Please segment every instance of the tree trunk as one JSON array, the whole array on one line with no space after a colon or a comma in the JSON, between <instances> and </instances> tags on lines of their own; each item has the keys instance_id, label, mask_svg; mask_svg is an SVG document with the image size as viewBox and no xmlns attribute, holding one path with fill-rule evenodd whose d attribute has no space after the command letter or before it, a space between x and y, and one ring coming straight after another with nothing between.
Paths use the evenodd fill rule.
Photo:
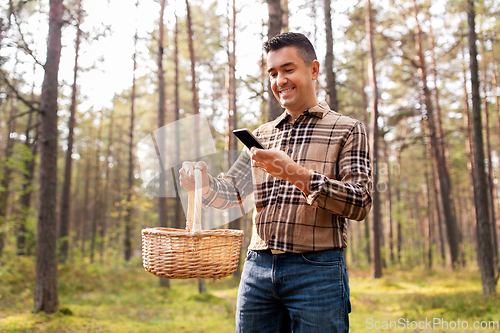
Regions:
<instances>
[{"instance_id":1,"label":"tree trunk","mask_svg":"<svg viewBox=\"0 0 500 333\"><path fill-rule=\"evenodd\" d=\"M282 27L282 11L281 4L280 0L267 0L269 16L268 23L268 39L280 34ZM268 83L268 121L271 121L278 117L283 111L281 106L274 96L272 91L270 81Z\"/></svg>"},{"instance_id":2,"label":"tree trunk","mask_svg":"<svg viewBox=\"0 0 500 333\"><path fill-rule=\"evenodd\" d=\"M75 54L73 76L72 90L70 110L70 117L68 121L68 139L65 161L64 179L61 194L61 198L59 216L59 261L63 264L66 260L68 255L69 243L70 211L71 197L70 193L71 189L72 158L72 154L74 138L75 116L77 105L77 84L78 66L81 32L80 26L82 18L82 0L78 0L78 5L76 27Z\"/></svg>"},{"instance_id":3,"label":"tree trunk","mask_svg":"<svg viewBox=\"0 0 500 333\"><path fill-rule=\"evenodd\" d=\"M469 33L469 44L472 96L473 134L474 160L475 166L474 191L476 199L476 215L477 225L476 229L477 247L477 256L482 279L482 287L483 295L488 296L492 296L496 294L496 282L495 277L493 247L489 217L489 202L487 196L487 188L484 158L484 151L482 129L480 97L480 84L478 76L478 67L476 41L474 0L467 0L467 10Z\"/></svg>"},{"instance_id":4,"label":"tree trunk","mask_svg":"<svg viewBox=\"0 0 500 333\"><path fill-rule=\"evenodd\" d=\"M179 61L178 57L179 53L178 44L178 19L176 15L175 16L174 48L175 75L175 85L174 89L175 99L175 108L174 112L175 128L175 152L176 156L175 159L177 163L176 164L180 164L180 143L179 122L180 116L179 111L180 107L179 88ZM177 193L175 207L175 228L182 229L182 218L181 203L179 193Z\"/></svg>"},{"instance_id":5,"label":"tree trunk","mask_svg":"<svg viewBox=\"0 0 500 333\"><path fill-rule=\"evenodd\" d=\"M323 0L324 14L325 19L326 43L325 69L326 73L326 99L331 109L338 112L339 111L337 98L336 77L336 73L333 65L334 61L333 46L334 45L333 40L332 24L331 13L331 0Z\"/></svg>"},{"instance_id":6,"label":"tree trunk","mask_svg":"<svg viewBox=\"0 0 500 333\"><path fill-rule=\"evenodd\" d=\"M489 216L492 226L495 225L496 218L495 214L494 193L493 168L491 149L490 127L489 114L488 91L487 82L488 84L487 65L484 41L481 44L481 55L483 70L481 71L483 84L482 86L483 90L483 100L485 120L484 130L485 136L486 147L487 169L488 198L489 202ZM492 227L492 235L495 267L498 267L498 245L496 235Z\"/></svg>"},{"instance_id":7,"label":"tree trunk","mask_svg":"<svg viewBox=\"0 0 500 333\"><path fill-rule=\"evenodd\" d=\"M15 114L14 98L13 93L10 99L10 107L8 123L8 130L7 141L5 151L5 155L2 162L2 167L0 177L1 177L0 186L0 258L2 257L5 244L5 234L4 230L6 229L7 209L10 190L10 183L12 179L11 175L13 168L11 158L14 144L14 140L9 135L14 132L14 112Z\"/></svg>"},{"instance_id":8,"label":"tree trunk","mask_svg":"<svg viewBox=\"0 0 500 333\"><path fill-rule=\"evenodd\" d=\"M228 126L226 139L227 161L227 169L229 169L237 158L238 157L237 150L237 141L233 135L232 131L237 128L238 121L236 99L236 84L235 69L236 59L235 55L236 45L236 40L235 36L236 32L236 24L235 26L236 14L235 1L233 0L231 7L228 2L228 32L227 49L228 63L226 67L226 87L228 107Z\"/></svg>"},{"instance_id":9,"label":"tree trunk","mask_svg":"<svg viewBox=\"0 0 500 333\"><path fill-rule=\"evenodd\" d=\"M196 64L193 41L193 34L191 17L189 1L185 0L186 4L187 15L188 35L188 40L190 56L191 64L191 77L192 81L191 84L192 94L193 114L198 116L199 112L199 106L198 93L196 83L196 73L195 66ZM196 121L194 121L193 131L194 135L194 150L195 156L200 156L199 131L199 123ZM202 294L206 292L206 282L202 279L198 279L198 285L199 293Z\"/></svg>"},{"instance_id":10,"label":"tree trunk","mask_svg":"<svg viewBox=\"0 0 500 333\"><path fill-rule=\"evenodd\" d=\"M232 165L236 160L238 156L238 151L237 141L232 132L233 130L238 128L238 119L236 99L236 81L235 70L236 58L235 54L236 48L236 9L235 0L232 1L230 6L228 2L228 35L227 50L228 58L226 87L228 99L228 115L227 148L227 170L229 170ZM239 217L231 216L234 211L230 211L228 228L233 229L241 229L241 225L242 219ZM238 265L232 276L239 279L241 273L241 265Z\"/></svg>"},{"instance_id":11,"label":"tree trunk","mask_svg":"<svg viewBox=\"0 0 500 333\"><path fill-rule=\"evenodd\" d=\"M105 219L102 223L100 230L100 236L101 240L100 245L100 261L103 261L105 249L107 245L107 230L109 229L111 208L113 207L112 202L112 190L110 184L112 181L110 166L110 157L112 157L111 148L113 144L114 115L115 100L113 101L113 108L110 113L110 122L108 132L108 141L106 157L105 161L106 165L105 178L105 187L103 193L102 215Z\"/></svg>"},{"instance_id":12,"label":"tree trunk","mask_svg":"<svg viewBox=\"0 0 500 333\"><path fill-rule=\"evenodd\" d=\"M157 124L158 128L162 128L165 124L166 95L165 90L165 82L163 65L164 47L164 22L165 0L161 0L161 4L159 22L159 33L158 46L157 61L158 83L158 94L159 98L158 103L158 111ZM165 188L165 184L167 180L167 171L171 171L165 169L161 161L161 171L159 177L159 181L160 189L158 197L159 221L158 222L160 227L167 227L167 201ZM170 280L161 278L159 278L159 286L169 288L170 286ZM168 176L170 176L170 172L168 172Z\"/></svg>"},{"instance_id":13,"label":"tree trunk","mask_svg":"<svg viewBox=\"0 0 500 333\"><path fill-rule=\"evenodd\" d=\"M494 48L492 47L490 51L491 57L491 61L493 69L491 76L494 95L495 113L497 116L497 132L498 152L500 152L500 105L499 100L497 94L498 89L497 78L496 66L494 54ZM499 257L498 250L498 242L497 223L496 219L492 221L492 232L495 242L494 241L495 247L494 246L497 262ZM493 203L497 218L500 217L499 205L497 200L494 200ZM497 184L493 184L493 198L498 198L498 189ZM497 169L497 177L500 178L500 173ZM498 261L496 265L498 266Z\"/></svg>"},{"instance_id":14,"label":"tree trunk","mask_svg":"<svg viewBox=\"0 0 500 333\"><path fill-rule=\"evenodd\" d=\"M362 86L362 96L364 115L365 119L364 120L365 124L369 124L368 101L368 97L365 88L367 86L366 79L366 71L367 67L365 63L365 56L362 59L362 66L360 72L361 72ZM365 248L364 250L367 258L368 264L371 264L371 249L370 234L369 230L370 230L369 216L367 216L364 221L364 230ZM370 128L368 125L367 133L370 138Z\"/></svg>"},{"instance_id":15,"label":"tree trunk","mask_svg":"<svg viewBox=\"0 0 500 333\"><path fill-rule=\"evenodd\" d=\"M427 264L426 266L428 270L432 269L433 260L432 243L433 235L433 231L432 233L434 223L433 219L434 215L432 212L431 203L430 186L431 188L430 181L428 171L428 167L427 162L424 170L425 188L426 212L428 224L426 239L427 251ZM423 152L423 160L428 162L427 151L424 147Z\"/></svg>"},{"instance_id":16,"label":"tree trunk","mask_svg":"<svg viewBox=\"0 0 500 333\"><path fill-rule=\"evenodd\" d=\"M80 242L81 240L81 250L82 256L85 256L85 252L87 236L88 230L87 231L88 223L89 202L90 180L90 152L87 147L85 162L85 172L84 189L83 210L82 214L81 233Z\"/></svg>"},{"instance_id":17,"label":"tree trunk","mask_svg":"<svg viewBox=\"0 0 500 333\"><path fill-rule=\"evenodd\" d=\"M467 65L464 61L463 66L463 79L464 101L463 100L464 108L464 118L465 145L467 156L467 165L470 183L469 188L475 205L478 205L475 199L474 190L474 178L475 174L474 165L474 159L472 143L471 124L470 109L468 97L469 95L467 87ZM463 57L465 60L465 52L462 48L463 53L464 51Z\"/></svg>"},{"instance_id":18,"label":"tree trunk","mask_svg":"<svg viewBox=\"0 0 500 333\"><path fill-rule=\"evenodd\" d=\"M134 167L133 150L133 140L134 120L136 92L136 80L137 58L138 49L137 48L138 35L137 28L134 38L133 72L133 77L131 99L130 121L129 134L129 144L128 171L127 204L125 219L124 249L124 257L127 262L131 259L132 251L132 237L131 233L132 229L132 195L134 184L133 171ZM135 6L138 7L138 1Z\"/></svg>"},{"instance_id":19,"label":"tree trunk","mask_svg":"<svg viewBox=\"0 0 500 333\"><path fill-rule=\"evenodd\" d=\"M477 205L476 198L474 194L474 155L472 149L472 142L470 113L469 98L469 94L467 90L467 65L464 60L462 68L463 70L463 80L464 98L463 102L464 106L464 111L463 122L465 137L465 150L467 154L467 169L469 176L469 188L468 195L465 199L467 203L472 202L472 206ZM468 243L474 243L473 223L476 219L476 213L473 207L461 207L465 214L466 222L463 230L467 230L466 234ZM465 51L462 46L462 58L465 59ZM471 200L466 200L470 198Z\"/></svg>"},{"instance_id":20,"label":"tree trunk","mask_svg":"<svg viewBox=\"0 0 500 333\"><path fill-rule=\"evenodd\" d=\"M389 251L389 260L392 265L394 262L394 234L392 216L391 212L393 211L392 202L392 182L391 169L387 144L386 140L382 140L384 147L384 151L383 153L385 157L385 162L387 166L386 185L385 200L387 220L389 243L388 241Z\"/></svg>"},{"instance_id":21,"label":"tree trunk","mask_svg":"<svg viewBox=\"0 0 500 333\"><path fill-rule=\"evenodd\" d=\"M122 188L128 189L128 184L123 184L123 178L121 175L120 168L117 168L115 172L115 176L113 179L113 192L112 196L118 211L118 216L123 216L123 212L124 208L120 203L123 199L127 197L127 194L122 194ZM113 163L118 166L123 165L122 160L123 153L124 147L128 147L128 143L120 141L116 148L116 158ZM112 224L110 228L117 230L124 227L124 225L121 225L122 220L118 217L113 219ZM112 233L113 237L110 239L111 243L119 244L121 235L122 236L120 232L116 232ZM116 136L120 138L124 137L124 130L122 126L118 126L117 129L118 132ZM126 218L122 221L126 222Z\"/></svg>"},{"instance_id":22,"label":"tree trunk","mask_svg":"<svg viewBox=\"0 0 500 333\"><path fill-rule=\"evenodd\" d=\"M438 135L444 155L444 134L442 122L442 115L440 103L440 97L438 85L438 80L436 59L435 52L435 42L433 30L432 25L430 21L431 16L428 10L429 24L429 42L431 62L431 72L433 77L434 89L433 89L435 101L436 111L436 115Z\"/></svg>"},{"instance_id":23,"label":"tree trunk","mask_svg":"<svg viewBox=\"0 0 500 333\"><path fill-rule=\"evenodd\" d=\"M378 90L376 78L376 72L375 68L376 64L375 54L373 42L373 24L371 12L371 1L367 0L366 5L366 30L368 35L369 63L369 74L372 91L371 135L372 149L371 149L373 165L375 172L373 172L373 207L373 222L372 226L373 230L372 247L372 268L374 278L382 278L382 260L381 256L380 243L382 239L381 228L381 213L380 194L378 188L378 169L377 167L379 151L378 107Z\"/></svg>"},{"instance_id":24,"label":"tree trunk","mask_svg":"<svg viewBox=\"0 0 500 333\"><path fill-rule=\"evenodd\" d=\"M58 305L57 276L57 258L56 201L57 179L57 109L58 87L58 75L61 50L61 33L63 21L63 0L50 0L49 25L47 48L47 57L40 101L41 125L40 158L40 177L38 223L38 230L36 272L36 278L34 296L34 313L40 312L53 313L57 311Z\"/></svg>"},{"instance_id":25,"label":"tree trunk","mask_svg":"<svg viewBox=\"0 0 500 333\"><path fill-rule=\"evenodd\" d=\"M414 6L414 16L415 20L416 48L418 57L419 73L421 77L426 111L433 158L436 159L436 164L439 177L440 193L442 200L443 210L445 219L448 243L450 251L452 269L456 269L459 262L459 234L455 214L455 210L452 198L451 187L447 166L446 159L444 155L444 150L437 134L434 116L434 110L431 98L431 93L428 87L427 82L426 66L422 46L422 35L418 19L418 10L416 0L413 0Z\"/></svg>"},{"instance_id":26,"label":"tree trunk","mask_svg":"<svg viewBox=\"0 0 500 333\"><path fill-rule=\"evenodd\" d=\"M401 197L401 190L400 186L401 182L401 172L396 174L396 179L395 194L397 206L396 205L397 227L396 252L396 260L399 265L402 261L402 252L403 248L402 244L403 242L402 227L402 220ZM397 152L396 160L398 165L401 165L401 155L405 147L404 143Z\"/></svg>"},{"instance_id":27,"label":"tree trunk","mask_svg":"<svg viewBox=\"0 0 500 333\"><path fill-rule=\"evenodd\" d=\"M281 6L282 18L281 23L282 21L281 29L283 32L287 32L290 30L289 27L289 8L288 4L289 0L281 0Z\"/></svg>"},{"instance_id":28,"label":"tree trunk","mask_svg":"<svg viewBox=\"0 0 500 333\"><path fill-rule=\"evenodd\" d=\"M92 217L91 232L90 262L93 263L96 249L97 238L98 230L99 225L100 227L101 215L100 211L101 209L101 197L100 186L101 182L100 157L100 144L102 141L102 135L103 121L104 119L102 111L99 112L100 116L100 122L98 131L98 135L96 145L95 158L94 181L94 196Z\"/></svg>"}]
</instances>

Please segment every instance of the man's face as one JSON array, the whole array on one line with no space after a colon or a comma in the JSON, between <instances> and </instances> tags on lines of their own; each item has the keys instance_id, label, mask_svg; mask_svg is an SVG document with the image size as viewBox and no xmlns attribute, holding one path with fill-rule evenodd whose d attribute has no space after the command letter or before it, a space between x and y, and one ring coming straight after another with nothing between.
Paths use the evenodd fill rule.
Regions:
<instances>
[{"instance_id":1,"label":"man's face","mask_svg":"<svg viewBox=\"0 0 500 333\"><path fill-rule=\"evenodd\" d=\"M267 58L268 72L270 76L272 92L281 105L291 112L301 113L306 110L316 105L317 103L314 87L314 81L318 78L319 64L316 60L307 66L298 53L296 47L285 47L274 51L269 52Z\"/></svg>"}]
</instances>

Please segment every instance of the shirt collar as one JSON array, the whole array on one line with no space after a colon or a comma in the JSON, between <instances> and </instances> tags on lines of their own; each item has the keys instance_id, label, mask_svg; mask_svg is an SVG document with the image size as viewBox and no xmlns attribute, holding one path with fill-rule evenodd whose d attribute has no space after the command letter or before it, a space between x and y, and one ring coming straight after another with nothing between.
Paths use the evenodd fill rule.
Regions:
<instances>
[{"instance_id":1,"label":"shirt collar","mask_svg":"<svg viewBox=\"0 0 500 333\"><path fill-rule=\"evenodd\" d=\"M307 110L305 110L303 114L309 114L317 117L322 119L330 110L330 108L327 102L323 101L317 105ZM285 111L274 120L275 126L276 127L277 127L284 121L288 121L289 117L291 117L289 113L285 110L283 110Z\"/></svg>"}]
</instances>

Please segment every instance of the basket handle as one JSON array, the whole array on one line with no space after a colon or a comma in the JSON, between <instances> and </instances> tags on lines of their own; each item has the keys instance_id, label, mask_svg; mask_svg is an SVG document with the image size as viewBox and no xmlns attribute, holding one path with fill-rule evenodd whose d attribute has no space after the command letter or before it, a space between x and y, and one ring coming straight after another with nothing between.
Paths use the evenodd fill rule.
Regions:
<instances>
[{"instance_id":1,"label":"basket handle","mask_svg":"<svg viewBox=\"0 0 500 333\"><path fill-rule=\"evenodd\" d=\"M186 225L186 231L190 232L197 233L201 232L201 216L202 194L202 174L200 169L194 169L195 181L195 190L189 191L188 206L188 214Z\"/></svg>"}]
</instances>

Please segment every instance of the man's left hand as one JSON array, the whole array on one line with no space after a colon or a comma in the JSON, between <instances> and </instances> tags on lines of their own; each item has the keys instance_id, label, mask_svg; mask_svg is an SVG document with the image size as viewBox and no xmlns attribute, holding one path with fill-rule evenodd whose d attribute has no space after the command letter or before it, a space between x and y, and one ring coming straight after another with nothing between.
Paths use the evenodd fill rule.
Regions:
<instances>
[{"instance_id":1,"label":"man's left hand","mask_svg":"<svg viewBox=\"0 0 500 333\"><path fill-rule=\"evenodd\" d=\"M271 149L258 149L254 147L249 151L252 153L252 158L255 166L277 178L282 179L287 179L288 174L291 172L295 163L292 158L291 158L284 152L275 148Z\"/></svg>"},{"instance_id":2,"label":"man's left hand","mask_svg":"<svg viewBox=\"0 0 500 333\"><path fill-rule=\"evenodd\" d=\"M311 176L309 170L306 169L298 164L283 151L276 149L258 149L254 147L250 151L252 155L252 159L255 166L273 176L273 177L286 180L297 186L307 194L309 191L307 190L309 181Z\"/></svg>"}]
</instances>

